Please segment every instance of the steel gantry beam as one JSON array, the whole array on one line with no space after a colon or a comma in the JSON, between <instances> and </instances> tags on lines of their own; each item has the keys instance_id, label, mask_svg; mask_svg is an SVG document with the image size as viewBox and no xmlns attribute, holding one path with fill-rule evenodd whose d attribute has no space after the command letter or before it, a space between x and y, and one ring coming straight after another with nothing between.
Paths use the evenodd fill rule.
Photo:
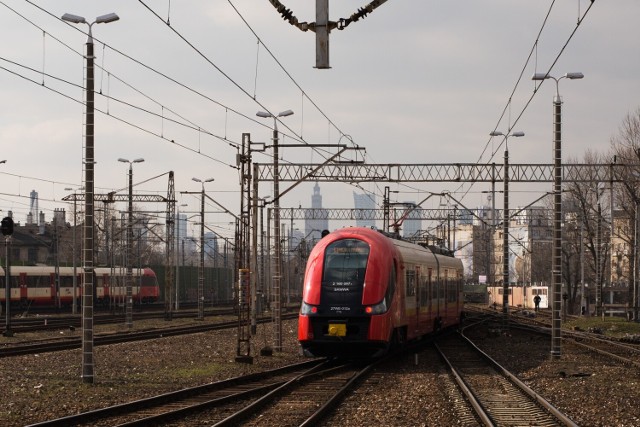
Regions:
<instances>
[{"instance_id":1,"label":"steel gantry beam","mask_svg":"<svg viewBox=\"0 0 640 427\"><path fill-rule=\"evenodd\" d=\"M124 194L108 193L106 194L94 194L94 200L100 202L105 202L109 203L118 202L129 202L129 194ZM134 194L132 200L135 202L159 202L164 203L171 202L175 203L175 200L170 200L163 196L155 195ZM84 193L73 193L62 198L63 201L69 201L73 202L84 201Z\"/></svg>"},{"instance_id":2,"label":"steel gantry beam","mask_svg":"<svg viewBox=\"0 0 640 427\"><path fill-rule=\"evenodd\" d=\"M312 180L324 182L346 181L352 182L499 182L503 180L504 165L495 163L487 164L460 163L448 164L373 164L351 163L335 163L326 165L314 164L279 164L279 181L292 182L303 180ZM563 182L622 182L624 175L622 171L632 165L612 164L566 164L562 165ZM554 164L509 164L509 182L554 182ZM258 174L256 180L261 181L274 181L273 164L264 164L256 163Z\"/></svg>"},{"instance_id":3,"label":"steel gantry beam","mask_svg":"<svg viewBox=\"0 0 640 427\"><path fill-rule=\"evenodd\" d=\"M298 207L296 208L280 208L280 215L282 220L317 220L319 219L352 221L357 220L384 220L384 209L333 208L306 208ZM463 216L464 212L459 208L457 210L453 208L433 209L418 208L412 211L412 220L442 220L456 216L459 218ZM406 209L397 209L403 213ZM501 211L496 208L496 212Z\"/></svg>"}]
</instances>

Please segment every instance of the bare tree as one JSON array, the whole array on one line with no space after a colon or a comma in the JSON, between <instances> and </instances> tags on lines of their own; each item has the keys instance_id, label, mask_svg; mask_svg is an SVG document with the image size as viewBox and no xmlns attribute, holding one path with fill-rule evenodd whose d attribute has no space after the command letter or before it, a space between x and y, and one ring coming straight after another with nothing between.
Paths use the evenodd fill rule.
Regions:
<instances>
[{"instance_id":1,"label":"bare tree","mask_svg":"<svg viewBox=\"0 0 640 427\"><path fill-rule=\"evenodd\" d=\"M628 276L623 278L629 286L628 303L630 307L634 306L632 279L636 277L638 244L637 240L638 206L640 202L640 153L640 107L635 112L627 114L620 126L617 134L611 138L611 147L619 162L630 166L623 169L622 176L616 177L623 183L617 189L616 198L620 212L620 223L625 225L617 228L619 244L622 246L618 252L624 260L629 272ZM622 263L623 259L618 261Z\"/></svg>"}]
</instances>

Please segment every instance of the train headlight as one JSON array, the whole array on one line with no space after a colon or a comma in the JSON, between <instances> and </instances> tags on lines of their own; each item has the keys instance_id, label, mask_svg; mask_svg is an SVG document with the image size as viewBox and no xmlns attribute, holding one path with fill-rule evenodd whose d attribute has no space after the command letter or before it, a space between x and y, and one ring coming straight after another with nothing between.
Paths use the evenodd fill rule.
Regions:
<instances>
[{"instance_id":1,"label":"train headlight","mask_svg":"<svg viewBox=\"0 0 640 427\"><path fill-rule=\"evenodd\" d=\"M365 307L365 311L367 314L374 315L386 313L388 309L385 297L381 302L375 305Z\"/></svg>"},{"instance_id":2,"label":"train headlight","mask_svg":"<svg viewBox=\"0 0 640 427\"><path fill-rule=\"evenodd\" d=\"M303 300L301 307L301 314L304 315L313 315L317 314L318 310L317 306L310 305L306 303Z\"/></svg>"}]
</instances>

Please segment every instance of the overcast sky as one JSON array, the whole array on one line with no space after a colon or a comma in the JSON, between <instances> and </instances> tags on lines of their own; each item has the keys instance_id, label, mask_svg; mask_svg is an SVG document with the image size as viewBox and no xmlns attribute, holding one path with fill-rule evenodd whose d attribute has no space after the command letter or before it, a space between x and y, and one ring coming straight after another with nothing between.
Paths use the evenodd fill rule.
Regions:
<instances>
[{"instance_id":1,"label":"overcast sky","mask_svg":"<svg viewBox=\"0 0 640 427\"><path fill-rule=\"evenodd\" d=\"M330 69L315 69L315 33L301 31L283 20L268 0L110 0L67 0L47 1L0 0L0 160L8 161L0 166L0 210L12 210L16 221L25 222L31 190L36 190L48 222L55 208L73 209L59 200L70 192L63 189L82 186L84 53L87 25L69 25L59 19L65 12L83 16L90 22L100 15L117 12L120 21L93 25L96 72L96 193L126 188L128 166L116 160L144 157L145 162L134 166L134 183L162 176L136 186L136 192L166 194L168 170L174 170L176 192L183 211L198 211L199 198L179 192L201 190L192 177L216 179L205 186L209 195L236 213L240 208L236 150L243 133L250 133L252 141L270 143L273 120L255 117L258 110L295 111L279 125L285 143L334 144L352 141L365 149L367 163L503 163L501 140L488 138L492 129L524 131L527 136L509 141L510 163L551 163L553 81L546 81L526 107L535 87L530 78L534 72L548 72L557 77L567 72L584 72L584 80L560 80L560 92L563 98L563 158L581 158L587 149L605 153L623 118L640 107L640 4L637 0L595 1L583 0L541 1L499 0L389 0L364 19L330 35ZM320 184L324 207L353 207L352 191L362 191L348 183ZM420 201L429 193L459 187L434 183L391 186L398 200ZM328 154L305 148L281 149L283 162L320 163ZM368 0L330 0L330 20L346 19ZM551 183L540 186L512 186L514 204L526 205L551 188ZM281 0L300 21L315 21L315 6L312 0ZM285 195L281 206L310 206L313 183L308 183ZM474 208L486 201L485 186L465 186L464 205ZM230 216L215 213L208 218L212 226L227 227ZM361 184L382 199L383 184ZM256 153L255 162L270 163L271 157ZM266 182L260 189L261 197L272 193Z\"/></svg>"}]
</instances>

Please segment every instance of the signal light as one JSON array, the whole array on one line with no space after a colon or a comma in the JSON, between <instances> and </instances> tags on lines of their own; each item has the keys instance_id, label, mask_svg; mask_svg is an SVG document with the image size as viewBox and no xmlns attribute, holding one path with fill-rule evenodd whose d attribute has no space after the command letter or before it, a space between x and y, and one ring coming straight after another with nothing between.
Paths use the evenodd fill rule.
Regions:
<instances>
[{"instance_id":1,"label":"signal light","mask_svg":"<svg viewBox=\"0 0 640 427\"><path fill-rule=\"evenodd\" d=\"M371 306L367 306L365 309L366 314L370 314L374 311L373 310Z\"/></svg>"},{"instance_id":2,"label":"signal light","mask_svg":"<svg viewBox=\"0 0 640 427\"><path fill-rule=\"evenodd\" d=\"M1 233L5 236L9 236L13 234L14 223L11 217L6 217L1 220L0 225L0 229Z\"/></svg>"}]
</instances>

